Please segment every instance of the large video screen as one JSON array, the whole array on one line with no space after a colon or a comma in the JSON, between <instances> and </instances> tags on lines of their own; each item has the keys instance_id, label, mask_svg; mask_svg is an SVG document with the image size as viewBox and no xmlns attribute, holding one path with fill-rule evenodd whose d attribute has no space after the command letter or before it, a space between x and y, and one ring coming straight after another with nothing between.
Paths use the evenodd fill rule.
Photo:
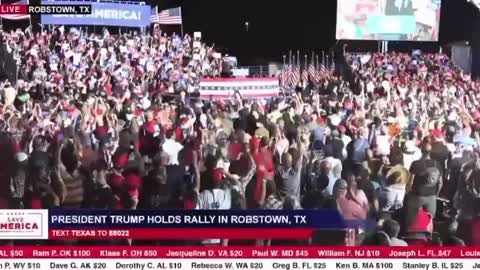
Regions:
<instances>
[{"instance_id":1,"label":"large video screen","mask_svg":"<svg viewBox=\"0 0 480 270\"><path fill-rule=\"evenodd\" d=\"M438 41L439 26L440 18L441 0L338 0L337 13L337 19L336 38L340 40L393 40L416 41Z\"/></svg>"}]
</instances>

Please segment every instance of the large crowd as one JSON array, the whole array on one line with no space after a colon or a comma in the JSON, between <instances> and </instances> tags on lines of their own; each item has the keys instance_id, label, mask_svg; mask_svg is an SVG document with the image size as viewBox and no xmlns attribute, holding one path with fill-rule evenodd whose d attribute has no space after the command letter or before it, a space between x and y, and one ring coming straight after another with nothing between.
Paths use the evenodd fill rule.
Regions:
<instances>
[{"instance_id":1,"label":"large crowd","mask_svg":"<svg viewBox=\"0 0 480 270\"><path fill-rule=\"evenodd\" d=\"M189 36L167 35L156 25L149 34L125 33L120 35L85 33L75 29L57 28L39 33L20 31L2 32L3 41L11 55L17 60L18 78L16 82L2 81L0 91L0 185L0 208L62 208L161 209L309 209L336 208L345 219L372 219L378 222L375 230L357 229L358 242L373 245L442 244L479 244L478 231L480 219L480 170L478 166L480 119L480 85L456 67L445 54L409 54L401 53L348 55L347 60L353 71L355 83L336 73L302 82L292 93L266 99L243 99L239 92L229 100L199 99L198 88L200 77L222 75L222 59L215 56L214 49ZM219 243L214 238L203 243ZM270 242L257 239L257 244Z\"/></svg>"}]
</instances>

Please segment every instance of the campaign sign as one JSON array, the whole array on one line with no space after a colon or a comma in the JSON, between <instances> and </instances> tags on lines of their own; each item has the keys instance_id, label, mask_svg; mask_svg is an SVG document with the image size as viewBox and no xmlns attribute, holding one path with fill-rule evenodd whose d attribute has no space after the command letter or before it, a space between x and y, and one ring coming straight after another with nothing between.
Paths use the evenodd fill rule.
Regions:
<instances>
[{"instance_id":1,"label":"campaign sign","mask_svg":"<svg viewBox=\"0 0 480 270\"><path fill-rule=\"evenodd\" d=\"M72 15L62 15L58 14L54 15L41 15L41 24L74 25L88 25L137 27L145 27L150 25L151 8L149 5L131 4L104 3L102 2L79 2L61 1L63 2L42 1L43 5L53 4L58 5L67 5L88 3L92 8L92 13L88 15L82 15L78 14Z\"/></svg>"},{"instance_id":2,"label":"campaign sign","mask_svg":"<svg viewBox=\"0 0 480 270\"><path fill-rule=\"evenodd\" d=\"M48 210L16 209L18 210L2 209L0 212L0 239L48 239Z\"/></svg>"}]
</instances>

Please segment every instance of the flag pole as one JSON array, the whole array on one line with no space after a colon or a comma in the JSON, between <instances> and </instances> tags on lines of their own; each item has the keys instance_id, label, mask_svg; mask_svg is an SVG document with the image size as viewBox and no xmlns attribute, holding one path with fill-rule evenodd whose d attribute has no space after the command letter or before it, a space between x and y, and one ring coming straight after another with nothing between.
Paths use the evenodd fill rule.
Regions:
<instances>
[{"instance_id":1,"label":"flag pole","mask_svg":"<svg viewBox=\"0 0 480 270\"><path fill-rule=\"evenodd\" d=\"M330 71L329 59L329 55L326 55L326 70Z\"/></svg>"},{"instance_id":2,"label":"flag pole","mask_svg":"<svg viewBox=\"0 0 480 270\"><path fill-rule=\"evenodd\" d=\"M300 51L297 51L297 65L299 69L300 67L300 60L299 55L300 57Z\"/></svg>"},{"instance_id":3,"label":"flag pole","mask_svg":"<svg viewBox=\"0 0 480 270\"><path fill-rule=\"evenodd\" d=\"M179 10L181 21L181 35L183 39L184 36L183 22L182 11L181 6L180 8L179 6ZM158 10L157 11L158 13Z\"/></svg>"},{"instance_id":4,"label":"flag pole","mask_svg":"<svg viewBox=\"0 0 480 270\"><path fill-rule=\"evenodd\" d=\"M284 69L286 64L286 55L283 55L283 65L282 69Z\"/></svg>"},{"instance_id":5,"label":"flag pole","mask_svg":"<svg viewBox=\"0 0 480 270\"><path fill-rule=\"evenodd\" d=\"M289 54L289 65L291 65L292 61L292 52L290 49Z\"/></svg>"}]
</instances>

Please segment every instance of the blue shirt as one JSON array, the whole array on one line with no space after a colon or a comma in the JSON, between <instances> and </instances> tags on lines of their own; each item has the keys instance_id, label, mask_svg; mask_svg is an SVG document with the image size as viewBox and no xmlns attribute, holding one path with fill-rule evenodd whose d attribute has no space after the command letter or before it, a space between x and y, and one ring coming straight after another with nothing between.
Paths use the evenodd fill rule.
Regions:
<instances>
[{"instance_id":1,"label":"blue shirt","mask_svg":"<svg viewBox=\"0 0 480 270\"><path fill-rule=\"evenodd\" d=\"M363 162L368 159L367 158L367 151L370 147L367 139L362 138L358 139L357 139L353 142L353 146L351 150L351 159L355 162Z\"/></svg>"}]
</instances>

